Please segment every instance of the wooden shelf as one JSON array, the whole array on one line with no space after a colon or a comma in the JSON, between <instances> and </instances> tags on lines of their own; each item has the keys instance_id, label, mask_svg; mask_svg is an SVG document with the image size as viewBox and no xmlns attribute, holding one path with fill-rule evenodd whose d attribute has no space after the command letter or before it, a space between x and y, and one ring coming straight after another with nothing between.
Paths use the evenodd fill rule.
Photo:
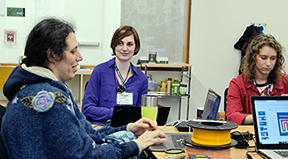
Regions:
<instances>
[{"instance_id":1,"label":"wooden shelf","mask_svg":"<svg viewBox=\"0 0 288 159\"><path fill-rule=\"evenodd\" d=\"M178 118L180 121L181 113L181 97L187 96L187 115L186 117L188 121L189 114L189 110L190 92L191 74L191 69L192 65L185 63L175 63L171 62L168 64L161 64L145 63L138 65L137 68L142 71L143 70L146 72L144 73L147 77L148 71L154 70L152 71L179 71L181 74L180 82L182 82L183 78L183 76L188 77L188 84L187 88L188 88L187 94L183 95L177 95L161 92L148 92L148 94L155 95L156 95L160 98L180 98L179 103L179 111ZM183 72L187 72L187 74L185 73Z\"/></svg>"},{"instance_id":2,"label":"wooden shelf","mask_svg":"<svg viewBox=\"0 0 288 159\"><path fill-rule=\"evenodd\" d=\"M164 92L149 92L146 94L151 95L155 95L159 97L159 98L166 97L181 97L188 96L188 94L180 94L182 95L176 94L171 94Z\"/></svg>"},{"instance_id":3,"label":"wooden shelf","mask_svg":"<svg viewBox=\"0 0 288 159\"><path fill-rule=\"evenodd\" d=\"M74 74L79 75L91 75L91 74L93 70L87 69L81 69L77 70L78 71Z\"/></svg>"},{"instance_id":4,"label":"wooden shelf","mask_svg":"<svg viewBox=\"0 0 288 159\"><path fill-rule=\"evenodd\" d=\"M80 69L84 68L93 70L96 65L81 65L79 66L83 68Z\"/></svg>"},{"instance_id":5,"label":"wooden shelf","mask_svg":"<svg viewBox=\"0 0 288 159\"><path fill-rule=\"evenodd\" d=\"M140 70L145 70L145 67L147 70L160 71L181 71L183 67L183 71L188 71L188 68L192 66L192 65L185 63L175 63L171 62L168 64L160 64L146 63L135 66Z\"/></svg>"},{"instance_id":6,"label":"wooden shelf","mask_svg":"<svg viewBox=\"0 0 288 159\"><path fill-rule=\"evenodd\" d=\"M6 100L0 100L0 104L4 106L5 107L6 107L8 102L10 101Z\"/></svg>"},{"instance_id":7,"label":"wooden shelf","mask_svg":"<svg viewBox=\"0 0 288 159\"><path fill-rule=\"evenodd\" d=\"M0 66L15 66L13 67L20 65L16 63L0 63Z\"/></svg>"},{"instance_id":8,"label":"wooden shelf","mask_svg":"<svg viewBox=\"0 0 288 159\"><path fill-rule=\"evenodd\" d=\"M77 76L79 76L79 101L77 101L80 108L82 105L82 101L84 94L85 89L84 91L85 84L84 81L84 76L90 76L93 71L93 69L80 69L74 74Z\"/></svg>"}]
</instances>

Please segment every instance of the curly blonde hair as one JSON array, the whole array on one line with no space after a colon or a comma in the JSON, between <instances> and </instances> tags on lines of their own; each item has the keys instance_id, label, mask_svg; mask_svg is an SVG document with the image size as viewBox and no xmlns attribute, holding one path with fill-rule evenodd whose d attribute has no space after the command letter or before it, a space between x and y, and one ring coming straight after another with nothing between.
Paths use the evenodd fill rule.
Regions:
<instances>
[{"instance_id":1,"label":"curly blonde hair","mask_svg":"<svg viewBox=\"0 0 288 159\"><path fill-rule=\"evenodd\" d=\"M256 64L256 55L258 55L260 51L260 49L264 46L268 46L274 49L277 53L277 57L276 62L274 67L269 74L268 79L269 83L275 84L275 83L278 78L281 82L282 79L283 81L282 72L285 72L284 67L284 65L285 59L283 55L284 49L278 41L271 35L269 35L259 34L258 36L254 38L248 46L246 51L246 55L244 57L244 62L241 68L240 67L241 70L245 75L247 82L249 82L253 80L255 76Z\"/></svg>"}]
</instances>

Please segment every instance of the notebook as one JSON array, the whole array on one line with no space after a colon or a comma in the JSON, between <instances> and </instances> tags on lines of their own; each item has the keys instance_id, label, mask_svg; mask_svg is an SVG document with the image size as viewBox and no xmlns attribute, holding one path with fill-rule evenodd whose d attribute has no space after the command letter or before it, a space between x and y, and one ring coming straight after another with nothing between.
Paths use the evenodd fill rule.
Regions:
<instances>
[{"instance_id":1,"label":"notebook","mask_svg":"<svg viewBox=\"0 0 288 159\"><path fill-rule=\"evenodd\" d=\"M221 96L212 89L210 87L207 92L207 96L206 96L204 108L202 116L201 120L202 119L207 119L216 120L219 107L221 100ZM179 131L189 131L189 126L187 125L187 121L182 121L180 124L176 125L176 127L178 130Z\"/></svg>"},{"instance_id":2,"label":"notebook","mask_svg":"<svg viewBox=\"0 0 288 159\"><path fill-rule=\"evenodd\" d=\"M254 127L256 142L256 146L259 152L270 158L288 158L278 155L283 151L288 153L288 150L283 150L288 148L288 96L252 96L251 99L252 113L253 117Z\"/></svg>"},{"instance_id":3,"label":"notebook","mask_svg":"<svg viewBox=\"0 0 288 159\"><path fill-rule=\"evenodd\" d=\"M114 106L114 109L111 121L111 126L114 127L118 127L124 125L125 125L131 122L135 122L141 118L141 107L139 106ZM157 118L156 120L158 125L165 125L167 121L170 109L170 107L158 107L158 113Z\"/></svg>"}]
</instances>

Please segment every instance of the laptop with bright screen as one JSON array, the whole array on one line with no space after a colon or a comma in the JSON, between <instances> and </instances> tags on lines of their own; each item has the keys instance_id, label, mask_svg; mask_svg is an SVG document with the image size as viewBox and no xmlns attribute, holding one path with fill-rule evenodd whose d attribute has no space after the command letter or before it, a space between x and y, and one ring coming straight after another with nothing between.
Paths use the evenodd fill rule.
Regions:
<instances>
[{"instance_id":1,"label":"laptop with bright screen","mask_svg":"<svg viewBox=\"0 0 288 159\"><path fill-rule=\"evenodd\" d=\"M207 93L204 106L203 113L199 112L201 113L197 114L197 118L202 119L216 120L217 118L218 111L221 100L221 96L215 91L211 88L209 88L207 92ZM188 121L182 121L181 123L176 126L179 132L180 131L189 131L189 127L187 124Z\"/></svg>"},{"instance_id":2,"label":"laptop with bright screen","mask_svg":"<svg viewBox=\"0 0 288 159\"><path fill-rule=\"evenodd\" d=\"M159 144L155 144L149 147L153 151L164 151L169 148L174 147L180 148L184 151L185 150L185 146L180 142L181 139L185 139L186 141L191 142L191 139L192 135L187 133L188 134L182 133L166 133L167 137L167 142L166 142ZM209 87L207 94L205 102L204 110L203 114L202 119L210 119L215 120L217 116L218 111L220 102L221 100L221 96L215 92L215 91L210 88ZM184 131L188 130L192 131L192 129L187 125L187 121L184 122L176 126L178 130L184 130Z\"/></svg>"},{"instance_id":3,"label":"laptop with bright screen","mask_svg":"<svg viewBox=\"0 0 288 159\"><path fill-rule=\"evenodd\" d=\"M253 117L254 127L256 142L256 146L259 151L263 154L271 158L284 158L278 154L284 150L282 149L288 149L288 96L252 96L251 99L252 113Z\"/></svg>"},{"instance_id":4,"label":"laptop with bright screen","mask_svg":"<svg viewBox=\"0 0 288 159\"><path fill-rule=\"evenodd\" d=\"M202 119L211 119L215 120L217 116L218 111L221 100L221 96L212 89L210 88L209 87L205 103L203 112Z\"/></svg>"}]
</instances>

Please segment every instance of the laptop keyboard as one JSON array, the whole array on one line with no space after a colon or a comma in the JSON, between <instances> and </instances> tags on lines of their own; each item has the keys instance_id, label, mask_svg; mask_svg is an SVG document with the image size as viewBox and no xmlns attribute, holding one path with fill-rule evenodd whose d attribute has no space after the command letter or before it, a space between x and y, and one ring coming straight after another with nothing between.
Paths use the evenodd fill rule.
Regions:
<instances>
[{"instance_id":1,"label":"laptop keyboard","mask_svg":"<svg viewBox=\"0 0 288 159\"><path fill-rule=\"evenodd\" d=\"M176 147L181 148L185 148L185 144L184 146L181 142L182 139L185 139L187 141L191 141L191 136L186 134L181 135L183 134L172 134L171 137L175 148Z\"/></svg>"},{"instance_id":2,"label":"laptop keyboard","mask_svg":"<svg viewBox=\"0 0 288 159\"><path fill-rule=\"evenodd\" d=\"M288 151L273 151L282 157L288 157Z\"/></svg>"}]
</instances>

